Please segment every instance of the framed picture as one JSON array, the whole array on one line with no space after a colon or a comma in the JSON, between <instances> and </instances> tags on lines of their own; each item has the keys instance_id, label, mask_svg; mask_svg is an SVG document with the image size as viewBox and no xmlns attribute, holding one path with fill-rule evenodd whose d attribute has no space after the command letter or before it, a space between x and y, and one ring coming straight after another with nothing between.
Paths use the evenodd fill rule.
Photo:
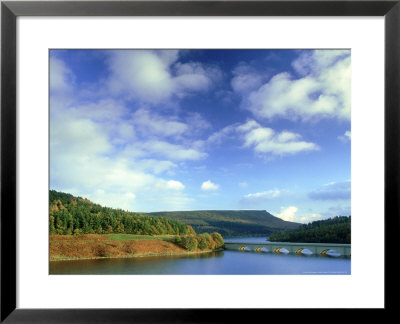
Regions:
<instances>
[{"instance_id":1,"label":"framed picture","mask_svg":"<svg viewBox=\"0 0 400 324\"><path fill-rule=\"evenodd\" d=\"M394 272L389 254L398 234L398 214L400 5L398 1L157 1L91 2L69 1L3 1L1 8L2 43L1 102L1 322L111 322L234 322L238 315L263 316L268 309L332 309L355 308L393 309ZM368 279L370 292L359 293Z\"/></svg>"}]
</instances>

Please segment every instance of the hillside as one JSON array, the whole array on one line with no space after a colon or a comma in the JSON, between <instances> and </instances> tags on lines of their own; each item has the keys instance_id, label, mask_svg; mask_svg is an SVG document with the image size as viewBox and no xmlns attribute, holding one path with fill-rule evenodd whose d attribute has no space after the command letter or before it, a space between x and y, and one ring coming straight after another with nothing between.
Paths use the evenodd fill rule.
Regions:
<instances>
[{"instance_id":1,"label":"hillside","mask_svg":"<svg viewBox=\"0 0 400 324\"><path fill-rule=\"evenodd\" d=\"M197 233L211 232L215 231L220 233L225 237L253 235L269 235L274 232L278 231L298 228L301 225L298 223L288 222L272 215L264 210L205 210L203 211L186 211L164 212L149 213L149 215L163 217L176 220L192 226Z\"/></svg>"},{"instance_id":2,"label":"hillside","mask_svg":"<svg viewBox=\"0 0 400 324\"><path fill-rule=\"evenodd\" d=\"M80 234L104 234L119 233L145 235L182 235L195 234L191 227L181 222L171 219L144 214L128 212L120 209L115 209L101 206L81 197L76 197L70 194L50 190L49 195L49 230L50 234L59 234L63 235Z\"/></svg>"},{"instance_id":3,"label":"hillside","mask_svg":"<svg viewBox=\"0 0 400 324\"><path fill-rule=\"evenodd\" d=\"M295 230L283 231L272 234L269 238L270 241L289 242L321 243L336 243L351 244L351 216L336 216L338 217L330 218L325 220L317 221L304 225Z\"/></svg>"},{"instance_id":4,"label":"hillside","mask_svg":"<svg viewBox=\"0 0 400 324\"><path fill-rule=\"evenodd\" d=\"M49 194L50 214L49 226L50 234L103 234L118 233L148 235L184 235L198 233L217 232L226 237L233 236L260 235L269 235L273 232L297 228L301 224L285 221L270 214L264 210L219 210L185 211L143 213L135 213L113 208L103 207L84 198L74 196L66 193L50 190Z\"/></svg>"}]
</instances>

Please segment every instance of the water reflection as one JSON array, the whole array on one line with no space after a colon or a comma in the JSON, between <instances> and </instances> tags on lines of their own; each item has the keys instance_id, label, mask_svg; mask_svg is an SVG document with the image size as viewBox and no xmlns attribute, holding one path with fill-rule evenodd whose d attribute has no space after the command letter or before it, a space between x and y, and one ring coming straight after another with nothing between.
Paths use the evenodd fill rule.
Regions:
<instances>
[{"instance_id":1,"label":"water reflection","mask_svg":"<svg viewBox=\"0 0 400 324\"><path fill-rule=\"evenodd\" d=\"M344 274L350 274L350 258L342 257L331 258L314 255L303 255L248 252L230 251L217 252L179 256L148 257L132 258L110 259L50 262L50 274L115 274L120 275L125 274L156 275L181 275L190 274L195 275L220 274L224 275L253 274Z\"/></svg>"}]
</instances>

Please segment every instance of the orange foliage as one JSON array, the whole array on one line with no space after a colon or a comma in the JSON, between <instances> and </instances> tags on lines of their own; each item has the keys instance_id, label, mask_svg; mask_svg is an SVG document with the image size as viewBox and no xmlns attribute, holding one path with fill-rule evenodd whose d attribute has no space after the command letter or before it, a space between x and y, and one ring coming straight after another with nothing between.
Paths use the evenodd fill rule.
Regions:
<instances>
[{"instance_id":1,"label":"orange foliage","mask_svg":"<svg viewBox=\"0 0 400 324\"><path fill-rule=\"evenodd\" d=\"M184 253L186 252L183 248L179 247L173 243L160 240L142 240L116 241L110 240L106 235L92 234L75 236L69 235L50 235L50 260L64 259L85 258L114 257L154 254Z\"/></svg>"}]
</instances>

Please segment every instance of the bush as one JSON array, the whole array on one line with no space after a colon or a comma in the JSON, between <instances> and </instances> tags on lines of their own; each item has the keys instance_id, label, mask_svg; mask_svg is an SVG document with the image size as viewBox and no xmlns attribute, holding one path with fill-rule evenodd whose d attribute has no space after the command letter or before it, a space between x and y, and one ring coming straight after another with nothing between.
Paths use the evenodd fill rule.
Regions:
<instances>
[{"instance_id":1,"label":"bush","mask_svg":"<svg viewBox=\"0 0 400 324\"><path fill-rule=\"evenodd\" d=\"M196 237L192 236L186 236L182 238L182 242L181 243L182 247L186 249L187 250L192 251L198 248L198 243Z\"/></svg>"},{"instance_id":2,"label":"bush","mask_svg":"<svg viewBox=\"0 0 400 324\"><path fill-rule=\"evenodd\" d=\"M209 233L198 234L195 236L193 235L177 237L175 239L175 243L187 250L192 251L197 249L204 250L208 249L213 250L217 248L221 248L224 244L224 240L220 234L215 232L210 235Z\"/></svg>"},{"instance_id":3,"label":"bush","mask_svg":"<svg viewBox=\"0 0 400 324\"><path fill-rule=\"evenodd\" d=\"M101 257L108 257L109 255L108 251L107 250L107 246L103 245L97 245L95 248L95 255Z\"/></svg>"},{"instance_id":4,"label":"bush","mask_svg":"<svg viewBox=\"0 0 400 324\"><path fill-rule=\"evenodd\" d=\"M215 241L217 249L218 248L219 248L223 246L224 245L224 241L222 236L220 236L222 235L216 232L215 232L211 234L212 239Z\"/></svg>"},{"instance_id":5,"label":"bush","mask_svg":"<svg viewBox=\"0 0 400 324\"><path fill-rule=\"evenodd\" d=\"M204 250L206 250L208 247L209 249L208 242L207 238L203 235L200 234L198 235L197 236L198 245L199 249Z\"/></svg>"},{"instance_id":6,"label":"bush","mask_svg":"<svg viewBox=\"0 0 400 324\"><path fill-rule=\"evenodd\" d=\"M82 235L82 231L81 230L76 228L77 229L74 229L73 233L75 236Z\"/></svg>"},{"instance_id":7,"label":"bush","mask_svg":"<svg viewBox=\"0 0 400 324\"><path fill-rule=\"evenodd\" d=\"M133 254L135 253L135 250L133 246L133 242L129 241L124 243L123 249L126 253Z\"/></svg>"}]
</instances>

